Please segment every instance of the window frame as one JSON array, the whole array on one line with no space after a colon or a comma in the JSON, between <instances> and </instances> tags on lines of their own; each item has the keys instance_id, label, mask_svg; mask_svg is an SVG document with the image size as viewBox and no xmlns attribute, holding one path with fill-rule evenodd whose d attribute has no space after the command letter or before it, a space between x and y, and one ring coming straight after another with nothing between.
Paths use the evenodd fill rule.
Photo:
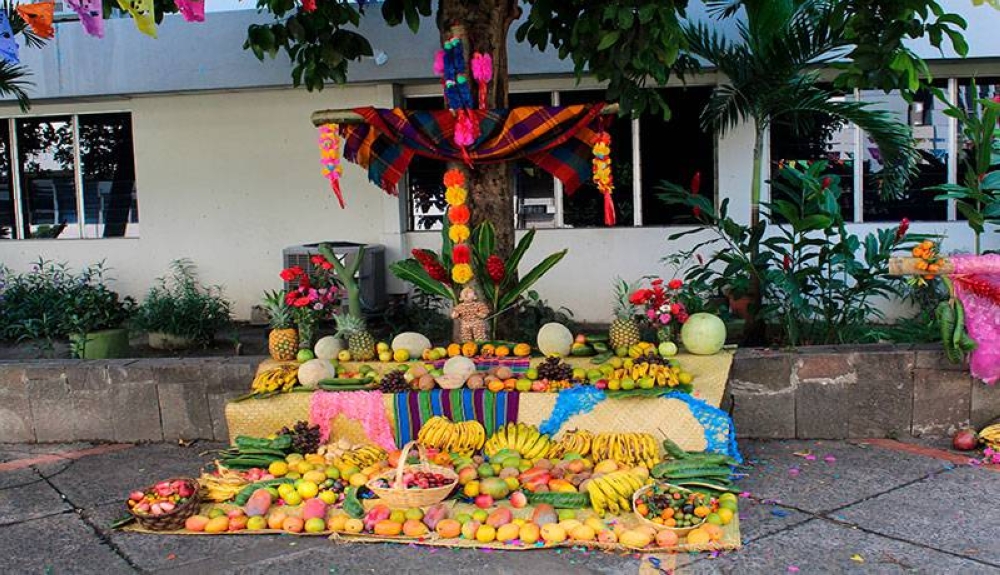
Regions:
<instances>
[{"instance_id":1,"label":"window frame","mask_svg":"<svg viewBox=\"0 0 1000 575\"><path fill-rule=\"evenodd\" d=\"M102 237L88 237L84 234L86 223L83 173L81 165L79 118L83 116L113 114L128 114L131 127L133 147L132 152L133 163L136 161L135 138L136 129L134 112L129 109L114 109L79 112L55 112L39 114L27 114L5 115L0 118L0 122L7 122L10 140L8 144L12 198L15 223L11 232L11 241L35 241L58 240L58 238L47 238L25 237L25 222L23 216L21 180L20 152L17 141L17 120L37 120L49 118L69 117L72 128L73 140L73 166L78 218L77 226L80 237L70 240L133 240L139 238L125 236L108 238Z\"/></svg>"},{"instance_id":2,"label":"window frame","mask_svg":"<svg viewBox=\"0 0 1000 575\"><path fill-rule=\"evenodd\" d=\"M633 206L632 226L607 227L603 226L581 227L566 226L564 219L564 192L562 182L552 176L555 211L551 227L517 228L517 232L528 229L547 230L624 229L635 228L665 229L689 227L689 224L643 225L641 134L640 118L618 118L618 121L630 121L632 164L633 173L631 191ZM605 90L604 86L597 83L582 82L568 87L561 87L564 79L549 79L549 81L540 81L536 88L533 82L526 86L515 86L510 89L510 94L550 92L553 107L561 104L561 94L582 91ZM407 100L413 98L440 97L440 85L421 84L403 87L399 92L399 103L404 106ZM715 205L719 206L719 149L720 139L717 133L712 133L714 152L711 161L714 173L712 193ZM407 173L405 213L403 224L404 233L439 233L438 229L424 230L413 227L412 203L409 194L409 186ZM716 87L718 83L714 75L709 74L699 81L695 77L683 84L670 83L661 89L682 89L686 87ZM616 188L614 194L627 193L621 188ZM517 216L515 212L515 227L517 224ZM517 201L515 189L515 207Z\"/></svg>"}]
</instances>

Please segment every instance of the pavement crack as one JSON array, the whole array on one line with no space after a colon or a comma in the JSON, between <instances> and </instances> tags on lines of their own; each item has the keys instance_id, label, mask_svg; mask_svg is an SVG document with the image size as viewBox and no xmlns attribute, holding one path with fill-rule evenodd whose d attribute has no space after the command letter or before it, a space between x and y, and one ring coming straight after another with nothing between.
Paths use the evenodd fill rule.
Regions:
<instances>
[{"instance_id":1,"label":"pavement crack","mask_svg":"<svg viewBox=\"0 0 1000 575\"><path fill-rule=\"evenodd\" d=\"M106 546L114 553L118 556L131 568L140 574L146 572L129 557L89 516L85 510L74 502L53 483L49 478L42 474L40 470L33 467L32 468L41 478L45 482L72 508L65 513L74 512L85 525L89 528L102 544Z\"/></svg>"}]
</instances>

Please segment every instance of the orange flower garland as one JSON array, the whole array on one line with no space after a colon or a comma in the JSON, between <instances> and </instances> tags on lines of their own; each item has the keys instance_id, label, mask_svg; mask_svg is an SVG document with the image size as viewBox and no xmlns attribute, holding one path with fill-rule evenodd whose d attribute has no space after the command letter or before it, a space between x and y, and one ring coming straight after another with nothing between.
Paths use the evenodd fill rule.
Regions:
<instances>
[{"instance_id":1,"label":"orange flower garland","mask_svg":"<svg viewBox=\"0 0 1000 575\"><path fill-rule=\"evenodd\" d=\"M926 285L926 280L933 280L936 273L940 270L940 266L943 260L935 243L930 240L925 240L912 249L912 255L919 260L915 265L918 270L925 271L929 274L915 278L917 285Z\"/></svg>"},{"instance_id":2,"label":"orange flower garland","mask_svg":"<svg viewBox=\"0 0 1000 575\"><path fill-rule=\"evenodd\" d=\"M470 210L466 202L468 193L465 187L465 175L461 170L452 168L444 174L443 182L446 187L445 199L449 207L447 215L450 224L449 231L449 237L455 245L452 252L453 267L451 272L453 281L458 284L465 284L472 280L474 274L469 261L469 248L465 243L471 235L471 231L468 225L471 215Z\"/></svg>"}]
</instances>

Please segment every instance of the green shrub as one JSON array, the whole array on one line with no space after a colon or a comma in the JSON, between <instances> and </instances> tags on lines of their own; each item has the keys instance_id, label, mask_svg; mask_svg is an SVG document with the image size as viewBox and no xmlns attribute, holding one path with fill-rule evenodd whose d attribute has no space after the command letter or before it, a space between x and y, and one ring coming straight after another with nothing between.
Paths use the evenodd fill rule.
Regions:
<instances>
[{"instance_id":1,"label":"green shrub","mask_svg":"<svg viewBox=\"0 0 1000 575\"><path fill-rule=\"evenodd\" d=\"M64 339L71 335L121 327L129 318L135 307L134 299L127 297L123 298L104 284L111 279L106 277L107 269L102 262L85 268L79 273L74 273L67 264L40 259L29 272L18 274L0 265L0 338L11 341L31 339L44 340Z\"/></svg>"},{"instance_id":2,"label":"green shrub","mask_svg":"<svg viewBox=\"0 0 1000 575\"><path fill-rule=\"evenodd\" d=\"M205 346L212 342L216 333L229 325L231 321L231 303L222 297L222 288L218 286L202 286L197 282L194 263L186 259L179 259L171 263L172 275L158 279L158 284L150 289L136 314L134 324L139 329L149 332L161 332L171 335L190 339Z\"/></svg>"}]
</instances>

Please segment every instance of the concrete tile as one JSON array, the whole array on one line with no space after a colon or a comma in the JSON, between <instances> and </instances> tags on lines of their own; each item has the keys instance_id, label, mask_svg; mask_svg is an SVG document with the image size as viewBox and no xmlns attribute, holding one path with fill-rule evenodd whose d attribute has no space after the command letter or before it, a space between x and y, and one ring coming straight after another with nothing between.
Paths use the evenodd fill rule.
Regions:
<instances>
[{"instance_id":1,"label":"concrete tile","mask_svg":"<svg viewBox=\"0 0 1000 575\"><path fill-rule=\"evenodd\" d=\"M71 508L52 487L31 469L23 469L0 474L3 479L3 485L0 489L0 525L8 525L61 513L71 510Z\"/></svg>"},{"instance_id":2,"label":"concrete tile","mask_svg":"<svg viewBox=\"0 0 1000 575\"><path fill-rule=\"evenodd\" d=\"M198 477L200 468L211 459L200 452L223 447L213 443L198 443L185 449L165 444L144 445L125 450L86 457L72 462L40 466L39 470L78 507L87 508L110 502L123 502L129 492L146 487L160 480L175 477Z\"/></svg>"},{"instance_id":3,"label":"concrete tile","mask_svg":"<svg viewBox=\"0 0 1000 575\"><path fill-rule=\"evenodd\" d=\"M738 574L788 574L794 567L797 573L920 573L977 575L994 574L997 568L923 547L897 541L820 519L814 519L803 524L748 544L738 551L721 555L713 560L698 555L698 560L676 571L678 575L713 573ZM853 555L859 555L863 562L852 560Z\"/></svg>"},{"instance_id":4,"label":"concrete tile","mask_svg":"<svg viewBox=\"0 0 1000 575\"><path fill-rule=\"evenodd\" d=\"M974 380L972 385L971 404L971 423L977 430L989 424L996 422L1000 419L1000 385L987 385L980 381Z\"/></svg>"},{"instance_id":5,"label":"concrete tile","mask_svg":"<svg viewBox=\"0 0 1000 575\"><path fill-rule=\"evenodd\" d=\"M750 498L740 498L738 510L740 521L740 529L742 540L746 542L756 540L794 525L800 524L813 518L812 515L772 503L766 503Z\"/></svg>"},{"instance_id":6,"label":"concrete tile","mask_svg":"<svg viewBox=\"0 0 1000 575\"><path fill-rule=\"evenodd\" d=\"M114 437L116 441L163 441L163 436L156 382L124 381L113 385L110 401L113 415L113 423Z\"/></svg>"},{"instance_id":7,"label":"concrete tile","mask_svg":"<svg viewBox=\"0 0 1000 575\"><path fill-rule=\"evenodd\" d=\"M211 418L204 386L200 385L188 385L181 383L159 383L157 387L164 440L170 441L178 439L211 439L214 435Z\"/></svg>"},{"instance_id":8,"label":"concrete tile","mask_svg":"<svg viewBox=\"0 0 1000 575\"><path fill-rule=\"evenodd\" d=\"M136 572L125 561L99 539L89 527L72 513L55 516L4 527L0 541L0 557L4 557L5 573L99 574L104 575L130 574Z\"/></svg>"},{"instance_id":9,"label":"concrete tile","mask_svg":"<svg viewBox=\"0 0 1000 575\"><path fill-rule=\"evenodd\" d=\"M872 447L865 448L841 442L797 441L749 442L741 445L744 457L753 464L748 477L738 481L737 488L750 492L755 498L773 500L781 504L815 513L832 510L884 492L892 488L943 470L950 466L945 461ZM816 459L812 461L793 454L808 452L815 455ZM825 462L825 456L833 456L836 460L832 462Z\"/></svg>"},{"instance_id":10,"label":"concrete tile","mask_svg":"<svg viewBox=\"0 0 1000 575\"><path fill-rule=\"evenodd\" d=\"M994 501L995 495L1000 493L1000 473L968 467L959 467L950 471L930 477L922 481L860 503L835 513L835 518L857 524L869 530L989 562L1000 568L1000 541L995 537L976 537L971 534L1000 533L1000 509Z\"/></svg>"}]
</instances>

